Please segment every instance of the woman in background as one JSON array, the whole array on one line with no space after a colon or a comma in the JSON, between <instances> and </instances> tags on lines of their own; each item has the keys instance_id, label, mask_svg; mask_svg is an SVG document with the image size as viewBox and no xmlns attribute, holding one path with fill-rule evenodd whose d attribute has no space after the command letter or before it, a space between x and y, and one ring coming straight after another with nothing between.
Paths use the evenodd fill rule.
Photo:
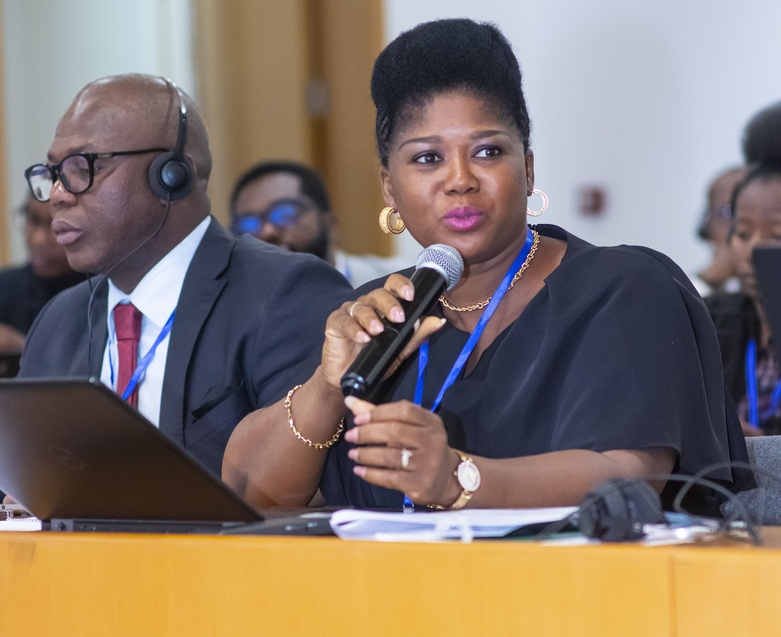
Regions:
<instances>
[{"instance_id":1,"label":"woman in background","mask_svg":"<svg viewBox=\"0 0 781 637\"><path fill-rule=\"evenodd\" d=\"M24 239L27 252L27 264L0 270L0 354L20 355L24 346L26 335L39 312L57 293L84 280L84 275L73 271L69 265L63 248L57 243L56 236L51 228L51 213L49 203L41 203L28 195L21 209L24 219ZM5 370L2 363L11 361L10 357L5 361L0 361L0 376L15 375L18 370L18 361L14 361L13 370Z\"/></svg>"},{"instance_id":2,"label":"woman in background","mask_svg":"<svg viewBox=\"0 0 781 637\"><path fill-rule=\"evenodd\" d=\"M752 251L759 246L781 246L781 153L776 161L769 157L748 169L745 177L735 189L732 208L733 214L730 243L741 285L741 293L715 295L706 300L714 322L721 348L726 384L737 404L743 430L746 435L781 434L781 381L779 377L779 364L774 354L771 331L767 321L752 262Z\"/></svg>"},{"instance_id":3,"label":"woman in background","mask_svg":"<svg viewBox=\"0 0 781 637\"><path fill-rule=\"evenodd\" d=\"M737 291L739 285L735 269L734 256L730 243L732 228L732 199L735 188L745 176L745 169L741 167L732 167L716 175L708 186L706 209L698 230L698 236L711 245L711 260L697 275L709 288L709 294Z\"/></svg>"},{"instance_id":4,"label":"woman in background","mask_svg":"<svg viewBox=\"0 0 781 637\"><path fill-rule=\"evenodd\" d=\"M411 299L415 292L407 272L365 286L328 319L319 364L307 384L292 388L284 401L248 416L233 433L223 463L223 478L255 506L307 504L320 486L328 504L401 509L405 496L416 504L440 508L574 506L601 480L681 472L691 474L726 459L747 460L737 415L727 406L716 337L705 306L681 270L665 256L643 247L597 248L555 226L527 226L527 199L535 189L534 158L519 65L506 38L493 26L466 20L444 20L422 24L396 38L376 60L372 80L381 186L389 210L383 210L381 226L400 229L400 220L423 247L442 242L458 249L466 265L460 283L443 295L371 402L342 396L339 380L364 344L383 329L380 318L403 322L399 299ZM700 488L690 494L689 508L718 516L720 496ZM751 485L751 478L723 467L709 476L736 491ZM668 506L678 486L660 479L655 483Z\"/></svg>"}]
</instances>

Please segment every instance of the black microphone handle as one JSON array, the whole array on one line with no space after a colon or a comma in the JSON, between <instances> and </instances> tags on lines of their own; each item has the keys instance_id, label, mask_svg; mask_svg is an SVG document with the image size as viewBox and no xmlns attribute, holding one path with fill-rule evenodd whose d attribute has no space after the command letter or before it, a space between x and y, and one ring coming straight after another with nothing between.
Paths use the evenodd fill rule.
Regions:
<instances>
[{"instance_id":1,"label":"black microphone handle","mask_svg":"<svg viewBox=\"0 0 781 637\"><path fill-rule=\"evenodd\" d=\"M412 301L398 300L405 313L405 321L401 323L392 323L383 317L384 330L370 340L359 354L341 379L341 388L344 395L363 398L377 386L413 335L417 321L432 309L441 293L445 290L447 283L442 274L433 268L421 267L413 273L411 280L415 288L415 297Z\"/></svg>"}]
</instances>

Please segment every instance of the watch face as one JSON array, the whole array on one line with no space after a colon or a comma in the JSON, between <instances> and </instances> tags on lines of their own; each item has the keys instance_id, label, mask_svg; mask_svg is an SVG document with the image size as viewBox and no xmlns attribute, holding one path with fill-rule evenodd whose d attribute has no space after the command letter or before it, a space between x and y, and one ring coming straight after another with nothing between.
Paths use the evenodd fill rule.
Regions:
<instances>
[{"instance_id":1,"label":"watch face","mask_svg":"<svg viewBox=\"0 0 781 637\"><path fill-rule=\"evenodd\" d=\"M480 473L478 467L470 460L459 463L457 470L457 478L462 488L470 492L474 492L480 485Z\"/></svg>"}]
</instances>

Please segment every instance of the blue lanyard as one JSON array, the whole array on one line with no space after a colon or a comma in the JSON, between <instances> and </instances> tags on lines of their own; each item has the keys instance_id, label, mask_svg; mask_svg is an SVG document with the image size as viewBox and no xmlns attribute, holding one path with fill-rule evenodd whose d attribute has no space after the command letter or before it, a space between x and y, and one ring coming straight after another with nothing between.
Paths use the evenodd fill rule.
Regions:
<instances>
[{"instance_id":1,"label":"blue lanyard","mask_svg":"<svg viewBox=\"0 0 781 637\"><path fill-rule=\"evenodd\" d=\"M534 241L534 233L529 227L524 245L508 270L492 297L489 303L453 365L436 398L430 409L432 412L436 411L446 391L457 379L483 332L487 323L492 317L509 287L515 274L527 259ZM419 357L418 374L414 398L415 404L422 405L422 401L425 378L425 371L428 363L429 345L427 341L419 347ZM404 494L403 510L408 511L414 509L414 504L408 496Z\"/></svg>"},{"instance_id":2,"label":"blue lanyard","mask_svg":"<svg viewBox=\"0 0 781 637\"><path fill-rule=\"evenodd\" d=\"M132 394L152 360L156 350L160 344L171 331L175 316L176 309L174 309L169 318L165 324L151 347L141 360L132 374L127 386L122 395L122 400L127 400ZM111 356L109 356L110 376L112 387L114 384L114 370Z\"/></svg>"},{"instance_id":3,"label":"blue lanyard","mask_svg":"<svg viewBox=\"0 0 781 637\"><path fill-rule=\"evenodd\" d=\"M430 409L436 411L446 391L457 379L481 336L487 323L492 317L509 287L513 277L527 259L534 240L534 235L531 229L527 229L527 237L524 245L510 267L495 292L492 298L452 367L435 400ZM425 371L428 361L428 342L424 342L419 349L419 358L418 375L415 393L414 401L418 406L422 404Z\"/></svg>"},{"instance_id":4,"label":"blue lanyard","mask_svg":"<svg viewBox=\"0 0 781 637\"><path fill-rule=\"evenodd\" d=\"M750 339L747 345L745 357L745 369L747 398L749 403L749 423L752 427L759 428L760 422L758 404L758 384L756 372L757 349L755 339ZM765 419L773 415L781 405L781 379L779 379L776 384L772 393L770 404L767 409L763 411L762 418Z\"/></svg>"}]
</instances>

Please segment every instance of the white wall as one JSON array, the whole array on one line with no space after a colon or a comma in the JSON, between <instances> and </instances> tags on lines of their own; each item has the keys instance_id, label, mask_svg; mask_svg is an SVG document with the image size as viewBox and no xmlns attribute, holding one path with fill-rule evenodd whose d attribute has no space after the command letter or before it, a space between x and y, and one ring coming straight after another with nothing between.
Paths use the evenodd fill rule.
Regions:
<instances>
[{"instance_id":1,"label":"white wall","mask_svg":"<svg viewBox=\"0 0 781 637\"><path fill-rule=\"evenodd\" d=\"M57 122L80 88L91 80L118 73L143 72L169 77L189 92L193 91L194 77L191 50L191 17L189 0L134 0L127 2L95 0L2 0L4 48L2 52L5 80L5 105L9 196L4 209L12 214L27 194L23 171L28 165L45 160ZM12 255L16 261L24 259L22 242L18 234L12 238ZM19 223L11 223L12 227L19 229Z\"/></svg>"},{"instance_id":2,"label":"white wall","mask_svg":"<svg viewBox=\"0 0 781 637\"><path fill-rule=\"evenodd\" d=\"M743 125L756 110L781 98L781 3L776 0L662 0L640 3L617 0L480 0L386 0L386 39L420 22L443 17L467 17L495 22L510 40L521 63L528 106L532 121L532 144L536 159L536 184L550 195L551 208L539 221L560 225L597 244L635 243L651 246L668 254L691 275L707 261L707 248L695 239L694 231L702 209L706 184L714 173L740 160L739 138ZM576 209L578 187L593 183L606 187L609 210L599 219L583 217ZM420 249L407 238L400 249L412 256Z\"/></svg>"},{"instance_id":3,"label":"white wall","mask_svg":"<svg viewBox=\"0 0 781 637\"><path fill-rule=\"evenodd\" d=\"M743 124L754 111L781 98L781 3L776 0L657 0L651 4L618 0L385 0L386 39L429 18L465 16L496 22L513 43L524 73L527 99L533 123L532 142L537 161L537 184L551 197L551 209L540 221L559 224L597 244L640 243L665 251L691 274L707 260L707 249L693 237L707 181L716 171L740 159L738 140ZM120 72L139 71L165 75L194 94L189 0L135 0L128 2L97 0L2 0L5 46L2 53L6 84L6 124L10 195L5 208L10 210L24 199L23 168L44 158L58 119L80 87L94 78ZM576 210L577 188L594 182L607 188L609 209L601 219L582 218ZM414 257L420 249L408 238L400 243L400 250ZM22 259L20 242L16 237L14 256Z\"/></svg>"}]
</instances>

